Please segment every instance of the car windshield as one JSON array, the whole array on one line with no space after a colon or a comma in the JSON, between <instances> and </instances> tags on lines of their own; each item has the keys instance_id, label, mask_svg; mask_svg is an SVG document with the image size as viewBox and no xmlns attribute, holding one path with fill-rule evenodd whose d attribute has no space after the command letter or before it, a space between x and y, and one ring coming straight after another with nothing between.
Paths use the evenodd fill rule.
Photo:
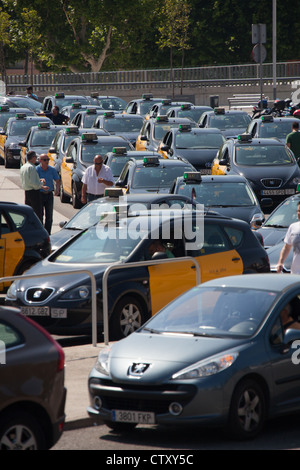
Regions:
<instances>
[{"instance_id":1,"label":"car windshield","mask_svg":"<svg viewBox=\"0 0 300 470\"><path fill-rule=\"evenodd\" d=\"M191 334L196 336L219 337L249 337L253 335L266 317L271 306L277 297L276 293L263 290L256 290L249 288L209 287L199 286L192 289L175 300L153 317L146 325L144 329L150 330L154 333L165 334Z\"/></svg>"},{"instance_id":2,"label":"car windshield","mask_svg":"<svg viewBox=\"0 0 300 470\"><path fill-rule=\"evenodd\" d=\"M127 105L126 101L116 97L117 98L111 98L105 97L103 98L97 97L97 100L102 108L108 110L121 110L125 109L126 105Z\"/></svg>"},{"instance_id":3,"label":"car windshield","mask_svg":"<svg viewBox=\"0 0 300 470\"><path fill-rule=\"evenodd\" d=\"M204 112L210 109L210 108L204 109L206 108L202 109L182 109L178 110L177 115L179 117L184 118L188 118L196 122L198 122L200 118Z\"/></svg>"},{"instance_id":4,"label":"car windshield","mask_svg":"<svg viewBox=\"0 0 300 470\"><path fill-rule=\"evenodd\" d=\"M108 166L110 166L111 169L114 177L118 177L120 174L125 164L128 160L132 158L132 156L128 156L124 155L125 156L112 157ZM142 158L144 157L139 157Z\"/></svg>"},{"instance_id":5,"label":"car windshield","mask_svg":"<svg viewBox=\"0 0 300 470\"><path fill-rule=\"evenodd\" d=\"M155 124L154 127L153 135L156 140L162 140L166 133L172 128L177 128L179 127L179 123L173 123L159 122Z\"/></svg>"},{"instance_id":6,"label":"car windshield","mask_svg":"<svg viewBox=\"0 0 300 470\"><path fill-rule=\"evenodd\" d=\"M141 115L145 115L149 112L152 107L154 103L154 100L148 100L150 101L145 100L147 101L142 101L140 104L140 113ZM158 100L157 102L159 102Z\"/></svg>"},{"instance_id":7,"label":"car windshield","mask_svg":"<svg viewBox=\"0 0 300 470\"><path fill-rule=\"evenodd\" d=\"M126 226L118 227L116 226L103 228L100 224L83 232L74 240L58 253L51 257L50 261L57 263L72 264L81 264L85 265L90 263L92 264L111 263L123 261L128 257L136 246L140 243L141 239L136 236L136 230L129 230Z\"/></svg>"},{"instance_id":8,"label":"car windshield","mask_svg":"<svg viewBox=\"0 0 300 470\"><path fill-rule=\"evenodd\" d=\"M93 160L96 154L105 155L109 152L111 152L114 147L126 147L127 150L131 150L130 146L129 145L126 141L122 142L118 141L108 141L104 143L100 142L92 144L86 144L82 146L81 151L81 158L82 162L89 163L93 163Z\"/></svg>"},{"instance_id":9,"label":"car windshield","mask_svg":"<svg viewBox=\"0 0 300 470\"><path fill-rule=\"evenodd\" d=\"M83 115L83 127L85 128L89 128L93 127L94 122L97 117L97 113L93 113L89 114L87 113Z\"/></svg>"},{"instance_id":10,"label":"car windshield","mask_svg":"<svg viewBox=\"0 0 300 470\"><path fill-rule=\"evenodd\" d=\"M291 132L291 122L282 120L283 121L277 122L261 123L260 128L259 135L260 137L269 138L275 137L281 139L285 139L287 135Z\"/></svg>"},{"instance_id":11,"label":"car windshield","mask_svg":"<svg viewBox=\"0 0 300 470\"><path fill-rule=\"evenodd\" d=\"M39 102L33 99L29 98L23 98L13 97L13 103L14 103L16 107L26 108L27 107L35 112L41 112L42 104Z\"/></svg>"},{"instance_id":12,"label":"car windshield","mask_svg":"<svg viewBox=\"0 0 300 470\"><path fill-rule=\"evenodd\" d=\"M182 176L184 172L191 171L191 167L183 165L175 165L173 166L169 165L165 167L163 166L151 167L143 166L136 168L133 178L132 186L134 189L139 188L151 188L170 187L173 182L178 176Z\"/></svg>"},{"instance_id":13,"label":"car windshield","mask_svg":"<svg viewBox=\"0 0 300 470\"><path fill-rule=\"evenodd\" d=\"M13 136L19 135L20 136L25 136L31 127L37 125L37 121L31 120L16 120L18 121L13 121L10 128L10 135ZM41 122L40 119L39 122Z\"/></svg>"},{"instance_id":14,"label":"car windshield","mask_svg":"<svg viewBox=\"0 0 300 470\"><path fill-rule=\"evenodd\" d=\"M236 163L240 165L251 166L266 166L281 165L294 164L292 157L287 148L283 145L278 146L266 145L237 145L235 148L235 159Z\"/></svg>"},{"instance_id":15,"label":"car windshield","mask_svg":"<svg viewBox=\"0 0 300 470\"><path fill-rule=\"evenodd\" d=\"M283 202L280 206L273 211L266 221L264 225L266 227L277 227L288 228L290 224L298 221L297 212L297 207L300 200L298 197L294 199L288 199Z\"/></svg>"},{"instance_id":16,"label":"car windshield","mask_svg":"<svg viewBox=\"0 0 300 470\"><path fill-rule=\"evenodd\" d=\"M217 128L221 130L224 130L232 128L242 128L246 129L251 120L250 116L249 115L245 113L246 114L230 114L216 115L212 116L209 122L209 126Z\"/></svg>"},{"instance_id":17,"label":"car windshield","mask_svg":"<svg viewBox=\"0 0 300 470\"><path fill-rule=\"evenodd\" d=\"M181 149L219 149L221 145L225 142L225 138L222 134L202 133L198 133L191 131L193 132L177 132L175 139L175 144L176 148Z\"/></svg>"},{"instance_id":18,"label":"car windshield","mask_svg":"<svg viewBox=\"0 0 300 470\"><path fill-rule=\"evenodd\" d=\"M51 144L59 129L58 128L54 128L52 129L39 129L34 132L31 139L31 145L34 147L38 146L39 147L44 146L49 148Z\"/></svg>"},{"instance_id":19,"label":"car windshield","mask_svg":"<svg viewBox=\"0 0 300 470\"><path fill-rule=\"evenodd\" d=\"M143 124L143 118L125 118L122 117L118 118L104 118L103 122L103 126L107 131L112 132L118 133L119 132L139 132Z\"/></svg>"},{"instance_id":20,"label":"car windshield","mask_svg":"<svg viewBox=\"0 0 300 470\"><path fill-rule=\"evenodd\" d=\"M103 199L99 199L99 201L90 203L85 206L78 212L75 215L64 227L68 229L80 229L80 230L88 228L95 224L99 222L104 213L109 213L113 211L115 206L113 202L108 202Z\"/></svg>"},{"instance_id":21,"label":"car windshield","mask_svg":"<svg viewBox=\"0 0 300 470\"><path fill-rule=\"evenodd\" d=\"M178 186L177 194L184 195L192 198L200 203L210 207L215 206L221 207L226 206L251 206L255 205L255 200L248 186L244 182L236 183L231 182L227 183L222 183L218 182L214 183L206 183L202 182L198 184L189 184L183 183Z\"/></svg>"},{"instance_id":22,"label":"car windshield","mask_svg":"<svg viewBox=\"0 0 300 470\"><path fill-rule=\"evenodd\" d=\"M9 118L17 116L16 115L16 111L12 112L0 112L0 127L2 127L3 128L7 122Z\"/></svg>"},{"instance_id":23,"label":"car windshield","mask_svg":"<svg viewBox=\"0 0 300 470\"><path fill-rule=\"evenodd\" d=\"M90 104L88 99L84 97L80 97L74 96L73 97L57 98L55 100L55 105L59 107L60 111L61 109L61 108L66 106L70 106L75 102L79 102L82 104L86 104L86 105Z\"/></svg>"}]
</instances>

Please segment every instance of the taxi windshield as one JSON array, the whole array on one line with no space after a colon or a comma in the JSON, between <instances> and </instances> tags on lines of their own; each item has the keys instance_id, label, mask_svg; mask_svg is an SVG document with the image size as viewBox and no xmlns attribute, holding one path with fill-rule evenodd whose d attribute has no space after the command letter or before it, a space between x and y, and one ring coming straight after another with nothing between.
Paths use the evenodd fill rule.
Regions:
<instances>
[{"instance_id":1,"label":"taxi windshield","mask_svg":"<svg viewBox=\"0 0 300 470\"><path fill-rule=\"evenodd\" d=\"M116 226L103 228L100 224L83 232L74 240L58 253L51 257L51 261L56 263L71 264L93 264L110 263L124 261L131 253L140 242L141 238L137 237L135 231L129 229L125 226L120 227Z\"/></svg>"},{"instance_id":2,"label":"taxi windshield","mask_svg":"<svg viewBox=\"0 0 300 470\"><path fill-rule=\"evenodd\" d=\"M217 129L223 130L233 128L247 128L247 127L251 120L250 116L246 114L219 114L221 115L216 115L212 116L209 122L210 127L219 128Z\"/></svg>"},{"instance_id":3,"label":"taxi windshield","mask_svg":"<svg viewBox=\"0 0 300 470\"><path fill-rule=\"evenodd\" d=\"M200 133L196 132L177 132L175 139L175 147L179 149L219 149L220 147L226 140L220 132L220 134L204 133L206 132Z\"/></svg>"},{"instance_id":4,"label":"taxi windshield","mask_svg":"<svg viewBox=\"0 0 300 470\"><path fill-rule=\"evenodd\" d=\"M143 124L143 118L125 118L121 117L119 118L105 118L103 122L104 122L103 127L110 132L116 132L114 133L123 132L139 132Z\"/></svg>"},{"instance_id":5,"label":"taxi windshield","mask_svg":"<svg viewBox=\"0 0 300 470\"><path fill-rule=\"evenodd\" d=\"M50 147L51 144L53 140L59 129L55 128L53 129L39 129L34 132L32 136L31 143L33 147L37 146Z\"/></svg>"},{"instance_id":6,"label":"taxi windshield","mask_svg":"<svg viewBox=\"0 0 300 470\"><path fill-rule=\"evenodd\" d=\"M59 109L66 106L70 106L75 102L81 102L79 103L88 105L89 104L89 100L87 98L83 97L80 97L75 96L71 97L57 98L55 100L55 105L59 107Z\"/></svg>"},{"instance_id":7,"label":"taxi windshield","mask_svg":"<svg viewBox=\"0 0 300 470\"><path fill-rule=\"evenodd\" d=\"M281 165L294 164L294 162L291 155L285 147L284 145L279 146L263 145L254 145L256 146L248 145L237 145L235 149L235 157L236 163L240 165L251 166L266 166Z\"/></svg>"},{"instance_id":8,"label":"taxi windshield","mask_svg":"<svg viewBox=\"0 0 300 470\"><path fill-rule=\"evenodd\" d=\"M31 127L37 124L37 122L32 120L16 120L18 121L13 121L11 124L10 131L10 135L13 136L19 135L20 136L25 136Z\"/></svg>"},{"instance_id":9,"label":"taxi windshield","mask_svg":"<svg viewBox=\"0 0 300 470\"><path fill-rule=\"evenodd\" d=\"M189 183L191 184L183 183L179 185L177 192L178 194L187 196L193 198L198 202L205 205L206 207L241 206L251 206L255 205L255 200L248 186L244 182L236 183L232 182L219 184L219 182L213 183L206 183L202 182L198 184Z\"/></svg>"},{"instance_id":10,"label":"taxi windshield","mask_svg":"<svg viewBox=\"0 0 300 470\"><path fill-rule=\"evenodd\" d=\"M290 121L284 122L284 120L283 120L279 122L262 123L260 126L260 137L268 138L271 137L276 137L280 139L285 139L287 135L291 132L291 123Z\"/></svg>"},{"instance_id":11,"label":"taxi windshield","mask_svg":"<svg viewBox=\"0 0 300 470\"><path fill-rule=\"evenodd\" d=\"M105 143L97 142L93 144L88 144L82 145L81 150L81 161L85 163L93 163L93 162L95 155L99 154L104 156L105 155L109 152L111 152L114 147L116 147L120 146L120 142L113 141L109 141ZM129 142L128 144L125 140L123 144L123 141L121 145L127 148L127 150L131 150L129 147Z\"/></svg>"},{"instance_id":12,"label":"taxi windshield","mask_svg":"<svg viewBox=\"0 0 300 470\"><path fill-rule=\"evenodd\" d=\"M294 199L288 199L283 202L268 218L264 224L264 226L268 227L277 227L288 228L290 224L298 221L297 212L297 207L300 200L298 197Z\"/></svg>"},{"instance_id":13,"label":"taxi windshield","mask_svg":"<svg viewBox=\"0 0 300 470\"><path fill-rule=\"evenodd\" d=\"M158 140L162 140L166 133L172 128L177 128L179 127L179 123L171 123L163 122L159 123L159 122L154 125L154 129L153 134L155 139Z\"/></svg>"},{"instance_id":14,"label":"taxi windshield","mask_svg":"<svg viewBox=\"0 0 300 470\"><path fill-rule=\"evenodd\" d=\"M220 337L250 337L256 332L266 316L270 307L277 297L277 293L249 288L199 287L199 286L192 289L172 302L159 313L154 316L146 325L146 329L155 333L166 334L186 333L197 336Z\"/></svg>"},{"instance_id":15,"label":"taxi windshield","mask_svg":"<svg viewBox=\"0 0 300 470\"><path fill-rule=\"evenodd\" d=\"M0 112L0 127L2 127L3 128L7 122L9 118L14 117L16 114L16 112Z\"/></svg>"},{"instance_id":16,"label":"taxi windshield","mask_svg":"<svg viewBox=\"0 0 300 470\"><path fill-rule=\"evenodd\" d=\"M179 109L177 113L178 117L184 118L188 118L196 122L198 122L203 113L207 110L205 109ZM211 108L207 108L208 111Z\"/></svg>"},{"instance_id":17,"label":"taxi windshield","mask_svg":"<svg viewBox=\"0 0 300 470\"><path fill-rule=\"evenodd\" d=\"M134 189L139 188L151 188L170 187L172 183L178 176L182 176L184 172L191 171L191 167L183 165L166 166L160 165L162 166L149 167L145 166L138 167L134 173L132 186Z\"/></svg>"}]
</instances>

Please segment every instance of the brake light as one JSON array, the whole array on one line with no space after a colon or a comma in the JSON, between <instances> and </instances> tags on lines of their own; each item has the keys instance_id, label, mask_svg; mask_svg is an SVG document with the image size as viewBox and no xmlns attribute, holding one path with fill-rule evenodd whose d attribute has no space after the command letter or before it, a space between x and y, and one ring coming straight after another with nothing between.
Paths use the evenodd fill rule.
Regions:
<instances>
[{"instance_id":1,"label":"brake light","mask_svg":"<svg viewBox=\"0 0 300 470\"><path fill-rule=\"evenodd\" d=\"M65 364L65 356L64 352L62 348L47 331L40 325L36 322L30 318L26 317L21 314L19 314L22 319L28 322L42 333L54 346L57 351L58 355L57 372L64 370Z\"/></svg>"}]
</instances>

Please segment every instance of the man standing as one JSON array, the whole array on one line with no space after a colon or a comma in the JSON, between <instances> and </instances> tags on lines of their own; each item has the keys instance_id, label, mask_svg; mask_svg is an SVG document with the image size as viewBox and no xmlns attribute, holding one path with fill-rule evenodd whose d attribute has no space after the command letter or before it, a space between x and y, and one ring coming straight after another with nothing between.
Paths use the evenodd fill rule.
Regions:
<instances>
[{"instance_id":1,"label":"man standing","mask_svg":"<svg viewBox=\"0 0 300 470\"><path fill-rule=\"evenodd\" d=\"M60 179L58 174L55 168L49 165L49 158L47 154L41 154L39 159L40 163L36 169L38 174L41 179L45 180L48 190L41 189L42 210L43 218L45 217L44 226L50 236L53 221L53 217L54 199L53 195L54 187L54 181L56 182L55 195L58 196L60 188Z\"/></svg>"},{"instance_id":2,"label":"man standing","mask_svg":"<svg viewBox=\"0 0 300 470\"><path fill-rule=\"evenodd\" d=\"M298 163L299 165L300 153L300 140L299 123L298 121L294 121L292 125L292 132L288 134L286 138L286 142L287 146L291 149L295 156Z\"/></svg>"},{"instance_id":3,"label":"man standing","mask_svg":"<svg viewBox=\"0 0 300 470\"><path fill-rule=\"evenodd\" d=\"M91 201L104 195L104 191L107 186L109 187L114 185L114 180L111 168L106 165L104 165L102 156L97 154L94 158L94 164L88 167L83 176L82 181L82 195L81 200L83 204Z\"/></svg>"},{"instance_id":4,"label":"man standing","mask_svg":"<svg viewBox=\"0 0 300 470\"><path fill-rule=\"evenodd\" d=\"M291 266L291 274L300 274L300 202L298 202L297 207L297 213L298 221L291 224L288 229L284 239L284 244L280 254L279 259L277 266L277 272L280 273L283 271L283 267L284 263L293 247L293 258Z\"/></svg>"},{"instance_id":5,"label":"man standing","mask_svg":"<svg viewBox=\"0 0 300 470\"><path fill-rule=\"evenodd\" d=\"M68 116L67 116L63 114L59 113L59 108L58 106L54 106L52 109L52 113L48 114L45 115L48 117L52 120L53 124L58 125L67 124L69 120Z\"/></svg>"},{"instance_id":6,"label":"man standing","mask_svg":"<svg viewBox=\"0 0 300 470\"><path fill-rule=\"evenodd\" d=\"M32 86L28 86L26 90L27 91L27 95L26 96L31 98L37 101L38 101L38 97L37 95L33 93L33 88Z\"/></svg>"},{"instance_id":7,"label":"man standing","mask_svg":"<svg viewBox=\"0 0 300 470\"><path fill-rule=\"evenodd\" d=\"M42 206L41 195L40 190L43 189L48 192L49 188L45 184L45 179L40 179L36 169L36 162L37 156L34 151L29 151L27 154L27 162L21 167L20 171L21 185L25 192L25 204L31 206L36 214L42 222Z\"/></svg>"}]
</instances>

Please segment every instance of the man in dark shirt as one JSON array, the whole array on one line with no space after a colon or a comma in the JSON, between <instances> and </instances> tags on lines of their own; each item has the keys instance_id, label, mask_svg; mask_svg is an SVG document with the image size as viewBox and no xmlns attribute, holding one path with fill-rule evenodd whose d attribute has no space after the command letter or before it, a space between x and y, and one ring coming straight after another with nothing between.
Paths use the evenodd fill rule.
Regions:
<instances>
[{"instance_id":1,"label":"man in dark shirt","mask_svg":"<svg viewBox=\"0 0 300 470\"><path fill-rule=\"evenodd\" d=\"M59 125L66 124L68 123L69 119L67 116L60 113L59 112L59 108L58 106L54 106L52 109L52 113L46 115L49 117L55 125Z\"/></svg>"},{"instance_id":2,"label":"man in dark shirt","mask_svg":"<svg viewBox=\"0 0 300 470\"><path fill-rule=\"evenodd\" d=\"M298 163L299 165L300 161L300 140L299 123L298 121L294 121L292 125L292 132L286 136L286 143L288 147L292 150L295 156Z\"/></svg>"}]
</instances>

